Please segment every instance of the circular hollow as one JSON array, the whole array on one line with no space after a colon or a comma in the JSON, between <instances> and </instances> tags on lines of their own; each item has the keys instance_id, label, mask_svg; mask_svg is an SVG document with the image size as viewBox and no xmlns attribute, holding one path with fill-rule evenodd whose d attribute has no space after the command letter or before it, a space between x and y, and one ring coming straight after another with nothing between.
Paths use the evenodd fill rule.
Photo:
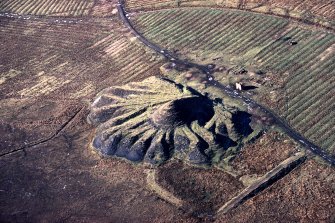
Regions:
<instances>
[{"instance_id":1,"label":"circular hollow","mask_svg":"<svg viewBox=\"0 0 335 223\"><path fill-rule=\"evenodd\" d=\"M213 105L212 101L204 97L190 97L188 98L183 98L172 101L164 104L157 109L151 116L151 120L155 126L163 128L173 128L177 126L184 125L188 125L194 121L198 121L199 125L203 126L207 122L214 116L214 112Z\"/></svg>"}]
</instances>

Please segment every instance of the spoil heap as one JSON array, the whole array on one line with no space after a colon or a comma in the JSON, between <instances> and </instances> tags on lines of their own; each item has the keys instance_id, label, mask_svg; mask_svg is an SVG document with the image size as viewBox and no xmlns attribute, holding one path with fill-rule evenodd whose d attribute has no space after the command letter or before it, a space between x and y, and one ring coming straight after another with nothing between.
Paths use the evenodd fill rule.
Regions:
<instances>
[{"instance_id":1,"label":"spoil heap","mask_svg":"<svg viewBox=\"0 0 335 223\"><path fill-rule=\"evenodd\" d=\"M93 147L103 155L121 157L134 162L144 162L158 165L171 158L176 158L192 164L201 166L214 164L226 157L231 149L238 147L242 140L253 131L249 125L250 121L250 115L233 107L225 105L222 100L210 98L192 89L165 79L151 77L142 82L130 83L120 87L116 85L100 92L91 106L91 111L88 117L88 122L97 126L95 136L92 143Z\"/></svg>"}]
</instances>

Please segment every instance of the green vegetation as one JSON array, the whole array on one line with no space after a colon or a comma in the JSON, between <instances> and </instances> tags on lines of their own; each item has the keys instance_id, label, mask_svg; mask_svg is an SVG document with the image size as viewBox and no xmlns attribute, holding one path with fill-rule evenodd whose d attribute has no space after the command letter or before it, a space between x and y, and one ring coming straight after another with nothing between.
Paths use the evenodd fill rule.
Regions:
<instances>
[{"instance_id":1,"label":"green vegetation","mask_svg":"<svg viewBox=\"0 0 335 223\"><path fill-rule=\"evenodd\" d=\"M335 20L333 7L334 3L332 0L314 1L316 0L297 0L293 1L283 0L271 0L273 1L265 0L215 0L170 0L127 0L126 5L129 10L146 10L167 8L180 7L191 7L198 6L232 8L237 8L239 9L257 12L277 15L287 17L295 18L310 24L317 24L334 29L335 28L334 21Z\"/></svg>"},{"instance_id":2,"label":"green vegetation","mask_svg":"<svg viewBox=\"0 0 335 223\"><path fill-rule=\"evenodd\" d=\"M157 6L161 7L168 6L178 6L178 0L159 0L161 1L153 0L140 1L136 0L129 0L125 2L129 8L136 9L151 8L149 7Z\"/></svg>"},{"instance_id":3,"label":"green vegetation","mask_svg":"<svg viewBox=\"0 0 335 223\"><path fill-rule=\"evenodd\" d=\"M249 140L251 135L257 134L249 125L251 121L251 115L234 107L218 102L214 102L211 98L202 95L194 90L172 82L155 77L151 77L141 82L133 82L123 86L116 86L105 89L99 94L91 107L88 121L97 126L95 138L92 143L93 147L103 155L122 157L134 162L145 162L155 164L161 164L173 157L194 165L205 166L217 165L222 166L237 153L243 144Z\"/></svg>"},{"instance_id":4,"label":"green vegetation","mask_svg":"<svg viewBox=\"0 0 335 223\"><path fill-rule=\"evenodd\" d=\"M77 16L88 15L89 11L93 6L94 0L63 0L59 1L45 0L27 0L23 1L19 0L3 0L0 4L0 9L2 12L6 12L22 14L40 15L57 16Z\"/></svg>"},{"instance_id":5,"label":"green vegetation","mask_svg":"<svg viewBox=\"0 0 335 223\"><path fill-rule=\"evenodd\" d=\"M335 147L335 121L334 106L335 84L335 38L334 34L291 23L287 19L248 12L202 8L183 8L144 13L134 19L135 26L149 39L172 51L177 50L184 53L195 53L204 57L209 56L214 59L215 54L224 55L228 58L245 58L244 65L252 66L256 70L262 70L271 74L274 79L281 79L285 83L281 93L286 103L285 108L280 108L276 111L288 121L290 125L323 148L330 150Z\"/></svg>"}]
</instances>

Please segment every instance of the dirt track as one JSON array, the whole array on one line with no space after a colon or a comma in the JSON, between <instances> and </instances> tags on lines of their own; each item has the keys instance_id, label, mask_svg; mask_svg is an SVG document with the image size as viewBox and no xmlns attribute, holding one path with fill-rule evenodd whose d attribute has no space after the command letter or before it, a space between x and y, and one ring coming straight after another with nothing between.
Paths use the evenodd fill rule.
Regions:
<instances>
[{"instance_id":1,"label":"dirt track","mask_svg":"<svg viewBox=\"0 0 335 223\"><path fill-rule=\"evenodd\" d=\"M152 43L139 33L132 25L130 21L127 16L125 9L125 5L124 0L119 0L118 7L119 14L121 19L127 27L144 45L165 56L168 60L177 64L184 65L188 67L193 67L198 69L206 74L208 81L208 85L218 88L223 91L228 95L233 98L242 100L248 105L252 107L256 107L266 114L271 119L275 120L276 124L286 132L291 138L295 140L299 143L304 147L310 150L314 154L319 156L331 165L335 167L335 158L325 152L318 146L310 142L304 137L293 129L283 120L277 115L265 107L259 104L252 99L242 95L239 92L221 84L221 83L215 80L211 74L213 71L207 66L201 65L183 60L178 59L177 57L173 56L166 50L161 47L156 45Z\"/></svg>"},{"instance_id":2,"label":"dirt track","mask_svg":"<svg viewBox=\"0 0 335 223\"><path fill-rule=\"evenodd\" d=\"M59 24L18 20L13 18L0 20L0 40L1 48L0 65L1 77L6 76L5 80L0 86L0 153L0 222L7 222L197 222L214 221L179 209L163 200L146 187L146 167L114 159L102 159L91 150L88 145L92 138L93 129L86 121L88 105L95 94L105 87L126 82L143 79L149 76L159 74L158 67L163 64L161 58L156 57L131 40L131 35L114 16L112 20L90 20L83 24L63 25ZM216 222L262 222L290 222L294 221L317 222L333 222L335 218L334 169L323 165L313 160L310 160L257 196L226 215L216 217ZM189 202L192 210L211 210L220 203L226 202L230 195L238 192L242 187L240 181L231 183L231 176L216 170L205 170L173 163L160 167L161 184ZM289 139L270 134L261 138L254 144L250 145L236 161L243 163L241 172L256 176L264 174L282 160L294 153L296 145ZM139 59L135 56L127 59L126 66L137 67L138 75L126 81L120 70L120 65L116 58L130 52L127 47L116 50L107 48L117 40L125 40L114 45L131 47L144 56ZM257 161L250 156L254 154L257 147ZM131 68L125 71L131 77ZM176 185L176 179L182 183ZM108 34L116 34L112 38Z\"/></svg>"}]
</instances>

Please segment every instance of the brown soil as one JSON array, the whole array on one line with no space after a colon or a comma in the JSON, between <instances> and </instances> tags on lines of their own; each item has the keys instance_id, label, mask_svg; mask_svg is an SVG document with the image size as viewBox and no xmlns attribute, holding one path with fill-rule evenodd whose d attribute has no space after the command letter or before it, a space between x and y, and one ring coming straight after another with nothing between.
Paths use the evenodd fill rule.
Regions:
<instances>
[{"instance_id":1,"label":"brown soil","mask_svg":"<svg viewBox=\"0 0 335 223\"><path fill-rule=\"evenodd\" d=\"M145 49L142 45L131 42L125 35L130 35L123 28L122 24L115 18L111 20L106 18L93 19L84 19L76 24L57 23L56 20L40 19L33 21L14 20L5 18L0 21L3 32L0 33L1 46L4 50L0 55L1 66L0 72L6 74L14 70L20 73L15 76L9 78L1 86L0 98L29 99L39 97L44 99L75 100L82 98L90 99L94 97L97 92L111 85L120 84L133 80L140 80L158 73L161 60L151 60L152 52ZM127 65L132 65L124 61L135 61L132 68L136 70L138 75L134 75ZM124 44L116 44L111 46L112 42L123 41ZM131 54L124 54L125 50Z\"/></svg>"},{"instance_id":2,"label":"brown soil","mask_svg":"<svg viewBox=\"0 0 335 223\"><path fill-rule=\"evenodd\" d=\"M87 112L82 112L63 132L53 139L47 142L7 156L2 156L0 164L1 171L0 178L0 222L145 222L150 219L156 222L174 222L178 221L193 222L192 217L188 217L171 205L163 201L146 189L144 168L140 166L134 166L128 163L111 159L103 160L91 151L88 147L91 129L85 120Z\"/></svg>"},{"instance_id":3,"label":"brown soil","mask_svg":"<svg viewBox=\"0 0 335 223\"><path fill-rule=\"evenodd\" d=\"M117 0L96 0L91 11L90 15L100 17L104 17L113 16L112 11L116 8Z\"/></svg>"},{"instance_id":4,"label":"brown soil","mask_svg":"<svg viewBox=\"0 0 335 223\"><path fill-rule=\"evenodd\" d=\"M1 83L0 140L0 222L7 222L141 222L149 220L173 222L177 221L193 222L192 218L188 217L147 190L143 180L145 176L143 167L137 167L121 161L103 160L92 153L88 146L92 129L86 122L88 101L102 89L129 79L130 73L126 72L127 76L121 71L120 61L130 59L120 57L119 61L105 51L105 47L91 47L111 33L116 35L115 40L122 38L122 27L120 23L108 19L92 20L81 24L65 25L51 22L47 20L29 21L6 19L1 19L1 30L0 36L2 48L0 56L1 63L0 67L1 75L11 76ZM155 74L154 70L161 66L159 61L152 61L149 54L144 50L136 55L144 57L136 65L144 69L137 69L138 75L133 76L133 80L139 80ZM138 45L133 44L126 38L126 46L143 49ZM20 71L17 75L6 75L12 69ZM149 71L148 64L152 67Z\"/></svg>"},{"instance_id":5,"label":"brown soil","mask_svg":"<svg viewBox=\"0 0 335 223\"><path fill-rule=\"evenodd\" d=\"M26 100L22 102L19 100L15 100L12 104L9 100L8 103L3 103L1 111L0 133L1 137L0 142L1 153L3 154L38 143L42 140L50 139L56 133L62 129L62 126L72 119L81 109L84 105L77 102L64 100L58 102L50 100L46 100L41 103L31 100Z\"/></svg>"},{"instance_id":6,"label":"brown soil","mask_svg":"<svg viewBox=\"0 0 335 223\"><path fill-rule=\"evenodd\" d=\"M188 166L179 162L171 162L158 169L158 183L179 198L186 202L186 207L184 207L187 211L198 217L213 217L215 213L221 205L236 195L243 187L240 181L228 174L218 169L205 169Z\"/></svg>"},{"instance_id":7,"label":"brown soil","mask_svg":"<svg viewBox=\"0 0 335 223\"><path fill-rule=\"evenodd\" d=\"M126 71L122 72L122 61L130 59L120 56L119 59L106 53L104 46L95 46L97 42L101 41L111 32L115 41L123 38L129 48L142 49L143 53L135 54L132 59L136 59L139 56L144 58L136 65L144 68L137 71L139 75L133 76L131 80L140 80L157 73L160 61L150 61L150 55L139 46L133 44L126 38L120 35L123 24L105 19L92 20L74 24L62 24L43 18L33 21L2 18L0 22L1 27L0 40L2 47L0 71L1 75L0 94L0 132L2 136L0 142L2 154L34 144L49 138L58 131L82 108L87 106L87 102L92 99L102 89L115 84L124 82L130 74Z\"/></svg>"},{"instance_id":8,"label":"brown soil","mask_svg":"<svg viewBox=\"0 0 335 223\"><path fill-rule=\"evenodd\" d=\"M161 60L151 52L129 38L129 33L116 18L108 19L85 18L82 23L71 24L61 24L52 19L28 21L1 17L0 24L0 147L0 222L200 222L213 220L213 212L230 198L237 194L243 187L240 181L222 171L214 169L200 169L172 162L159 168L158 175L159 183L189 204L191 212L180 209L162 200L147 188L145 167L114 159L103 159L92 152L88 145L92 139L93 128L86 122L88 104L99 91L107 87L144 79L149 76L159 74L158 69L162 64ZM285 177L257 196L246 202L226 215L216 216L217 222L334 222L335 205L334 168L330 168L311 160ZM292 142L285 143L285 137L275 134L265 136L242 150L241 156L234 160L234 167L244 174L263 174L295 151Z\"/></svg>"},{"instance_id":9,"label":"brown soil","mask_svg":"<svg viewBox=\"0 0 335 223\"><path fill-rule=\"evenodd\" d=\"M269 131L263 135L253 143L247 145L242 149L240 154L232 161L232 165L235 170L239 172L240 175L256 175L260 176L271 170L281 162L297 152L296 145L285 135L281 133L273 131Z\"/></svg>"},{"instance_id":10,"label":"brown soil","mask_svg":"<svg viewBox=\"0 0 335 223\"><path fill-rule=\"evenodd\" d=\"M217 222L335 222L335 190L334 186L335 184L334 169L330 167L322 166L314 161L310 160L302 166L298 168L275 184L260 194L224 216L218 217Z\"/></svg>"}]
</instances>

